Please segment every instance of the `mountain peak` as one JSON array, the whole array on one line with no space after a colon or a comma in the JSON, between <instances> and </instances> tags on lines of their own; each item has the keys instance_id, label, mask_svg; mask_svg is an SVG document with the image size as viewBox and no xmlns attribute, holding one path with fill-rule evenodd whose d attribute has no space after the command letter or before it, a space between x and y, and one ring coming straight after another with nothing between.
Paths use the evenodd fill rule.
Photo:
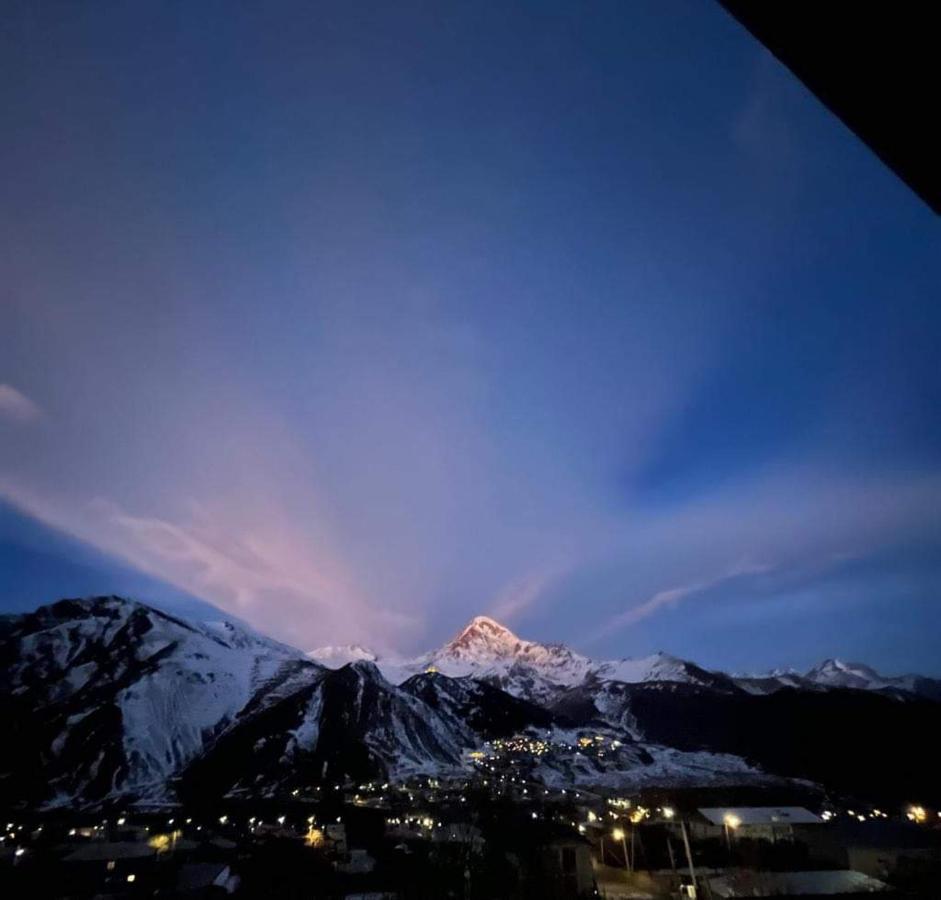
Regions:
<instances>
[{"instance_id":1,"label":"mountain peak","mask_svg":"<svg viewBox=\"0 0 941 900\"><path fill-rule=\"evenodd\" d=\"M879 675L870 667L864 664L846 661L836 658L828 658L808 672L808 678L816 674L831 672L844 673L856 675L864 674L868 677Z\"/></svg>"},{"instance_id":2,"label":"mountain peak","mask_svg":"<svg viewBox=\"0 0 941 900\"><path fill-rule=\"evenodd\" d=\"M509 636L515 640L519 639L508 628L490 617L483 615L478 615L473 618L463 630L462 634L472 631L480 631Z\"/></svg>"},{"instance_id":3,"label":"mountain peak","mask_svg":"<svg viewBox=\"0 0 941 900\"><path fill-rule=\"evenodd\" d=\"M459 653L469 651L485 651L488 656L504 656L512 654L520 645L520 640L513 632L490 617L482 616L475 616L462 631L445 646L447 651Z\"/></svg>"}]
</instances>

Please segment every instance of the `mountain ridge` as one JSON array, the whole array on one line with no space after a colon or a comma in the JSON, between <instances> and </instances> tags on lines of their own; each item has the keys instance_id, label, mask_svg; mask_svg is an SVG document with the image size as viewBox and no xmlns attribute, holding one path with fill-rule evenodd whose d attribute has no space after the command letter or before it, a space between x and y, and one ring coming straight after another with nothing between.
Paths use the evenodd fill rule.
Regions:
<instances>
[{"instance_id":1,"label":"mountain ridge","mask_svg":"<svg viewBox=\"0 0 941 900\"><path fill-rule=\"evenodd\" d=\"M326 667L336 667L354 659L372 659L391 683L402 683L414 674L432 669L454 677L470 676L486 679L517 696L548 702L566 689L585 683L615 681L627 683L676 682L709 685L723 690L739 689L756 694L797 687L808 690L838 688L909 693L941 701L941 680L919 675L884 676L868 665L829 658L803 673L794 669L776 670L766 673L729 674L703 667L660 650L645 657L628 657L611 660L594 660L560 643L543 643L525 639L487 615L474 616L456 635L438 648L411 658L384 657L358 645L312 651L307 655Z\"/></svg>"},{"instance_id":2,"label":"mountain ridge","mask_svg":"<svg viewBox=\"0 0 941 900\"><path fill-rule=\"evenodd\" d=\"M645 786L761 783L795 777L863 784L873 766L891 769L899 785L934 779L934 758L921 760L924 749L893 737L926 729L941 716L941 705L899 688L787 685L762 690L665 654L598 664L562 646L525 641L491 619L477 618L440 649L417 659L422 669L391 680L380 661L360 658L330 669L299 651L228 623L193 623L122 597L65 599L0 623L0 719L9 725L6 740L0 743L0 805L78 806L132 800L162 803L195 797L264 796L349 780L402 780L421 775L469 777L471 753L494 739L522 734L551 748L544 758L528 760L529 777L549 785L581 784L615 791ZM861 668L831 664L825 671L859 677ZM812 738L820 744L819 760L803 751ZM603 753L584 751L585 741L602 741ZM743 729L742 722L763 723L757 730ZM864 742L856 740L859 729L871 730Z\"/></svg>"}]
</instances>

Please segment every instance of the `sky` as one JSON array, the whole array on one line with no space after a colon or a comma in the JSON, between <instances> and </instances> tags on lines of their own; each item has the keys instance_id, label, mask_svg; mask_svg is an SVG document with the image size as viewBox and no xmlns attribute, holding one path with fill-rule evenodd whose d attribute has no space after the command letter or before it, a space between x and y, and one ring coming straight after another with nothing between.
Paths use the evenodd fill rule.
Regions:
<instances>
[{"instance_id":1,"label":"sky","mask_svg":"<svg viewBox=\"0 0 941 900\"><path fill-rule=\"evenodd\" d=\"M937 363L941 238L938 218L715 2L489 3L12 3L6 4L0 50L0 611L22 611L63 596L118 592L194 614L222 612L300 648L357 641L383 652L413 653L439 644L475 614L491 614L528 638L562 642L598 658L664 651L735 671L811 665L827 655L866 661L888 672L941 672L941 368Z\"/></svg>"}]
</instances>

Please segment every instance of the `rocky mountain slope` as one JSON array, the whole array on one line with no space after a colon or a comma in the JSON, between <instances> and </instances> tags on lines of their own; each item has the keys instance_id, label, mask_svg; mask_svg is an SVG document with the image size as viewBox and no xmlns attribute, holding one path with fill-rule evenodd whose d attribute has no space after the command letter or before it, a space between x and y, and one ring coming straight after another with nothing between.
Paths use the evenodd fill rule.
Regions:
<instances>
[{"instance_id":1,"label":"rocky mountain slope","mask_svg":"<svg viewBox=\"0 0 941 900\"><path fill-rule=\"evenodd\" d=\"M324 670L289 648L229 625L195 625L134 602L111 597L82 600L64 600L27 615L6 619L0 632L0 714L10 730L0 752L0 789L9 777L34 777L48 788L49 799L131 792L143 795L162 792L166 779L202 751L207 741L230 725L249 704L259 705Z\"/></svg>"}]
</instances>

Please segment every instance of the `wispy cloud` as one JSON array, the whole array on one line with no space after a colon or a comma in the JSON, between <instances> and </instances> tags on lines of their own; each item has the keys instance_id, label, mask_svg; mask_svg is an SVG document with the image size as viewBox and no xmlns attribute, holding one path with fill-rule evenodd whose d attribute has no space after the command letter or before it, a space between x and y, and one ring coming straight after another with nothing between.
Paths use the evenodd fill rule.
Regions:
<instances>
[{"instance_id":1,"label":"wispy cloud","mask_svg":"<svg viewBox=\"0 0 941 900\"><path fill-rule=\"evenodd\" d=\"M114 501L99 498L89 503L61 502L0 475L0 496L33 517L178 588L206 600L278 638L301 647L318 638L368 642L382 650L393 648L418 627L416 620L405 612L378 607L364 600L340 563L325 550L295 545L261 517L252 527L192 504L190 514L174 519L132 514Z\"/></svg>"},{"instance_id":2,"label":"wispy cloud","mask_svg":"<svg viewBox=\"0 0 941 900\"><path fill-rule=\"evenodd\" d=\"M773 569L773 565L742 562L717 576L661 590L657 592L644 601L608 619L604 624L585 639L585 644L592 644L604 638L609 638L624 628L638 623L664 609L674 607L685 599L741 577L766 573Z\"/></svg>"},{"instance_id":3,"label":"wispy cloud","mask_svg":"<svg viewBox=\"0 0 941 900\"><path fill-rule=\"evenodd\" d=\"M17 422L26 423L40 420L45 417L42 409L33 401L23 393L7 383L0 383L0 416Z\"/></svg>"},{"instance_id":4,"label":"wispy cloud","mask_svg":"<svg viewBox=\"0 0 941 900\"><path fill-rule=\"evenodd\" d=\"M396 611L380 608L361 596L340 562L318 548L299 548L260 521L254 527L230 529L223 520L201 508L190 520L175 522L151 516L133 516L115 505L100 500L94 505L124 534L123 551L145 571L170 577L181 587L210 600L265 629L276 628L279 638L303 644L308 634L341 635L348 639L382 644L390 639L393 644L416 625L412 618Z\"/></svg>"},{"instance_id":5,"label":"wispy cloud","mask_svg":"<svg viewBox=\"0 0 941 900\"><path fill-rule=\"evenodd\" d=\"M571 568L567 565L558 565L528 573L513 580L502 588L494 598L488 614L500 622L512 622L542 598L549 587L556 582Z\"/></svg>"}]
</instances>

